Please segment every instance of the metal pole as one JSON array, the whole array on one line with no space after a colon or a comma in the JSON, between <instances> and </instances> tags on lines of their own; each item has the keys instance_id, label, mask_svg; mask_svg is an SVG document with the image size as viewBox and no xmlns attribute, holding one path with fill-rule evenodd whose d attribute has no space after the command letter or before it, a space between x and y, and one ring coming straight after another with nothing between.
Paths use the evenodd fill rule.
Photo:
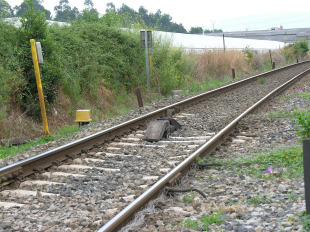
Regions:
<instances>
[{"instance_id":1,"label":"metal pole","mask_svg":"<svg viewBox=\"0 0 310 232\"><path fill-rule=\"evenodd\" d=\"M47 135L50 133L48 127L48 125L46 113L44 99L42 87L41 83L39 66L38 61L36 47L34 38L30 40L32 55L33 61L36 79L37 86L39 98L40 105L42 118L44 131L44 134Z\"/></svg>"},{"instance_id":2,"label":"metal pole","mask_svg":"<svg viewBox=\"0 0 310 232\"><path fill-rule=\"evenodd\" d=\"M303 141L303 158L304 176L304 182L305 194L306 208L306 212L308 216L310 213L310 139L306 139L304 140Z\"/></svg>"},{"instance_id":3,"label":"metal pole","mask_svg":"<svg viewBox=\"0 0 310 232\"><path fill-rule=\"evenodd\" d=\"M145 46L146 62L146 68L147 84L147 90L149 96L150 93L150 87L149 72L149 68L148 53L148 44L147 35L147 31L145 31Z\"/></svg>"},{"instance_id":4,"label":"metal pole","mask_svg":"<svg viewBox=\"0 0 310 232\"><path fill-rule=\"evenodd\" d=\"M223 33L223 43L224 53L225 51L225 38Z\"/></svg>"}]
</instances>

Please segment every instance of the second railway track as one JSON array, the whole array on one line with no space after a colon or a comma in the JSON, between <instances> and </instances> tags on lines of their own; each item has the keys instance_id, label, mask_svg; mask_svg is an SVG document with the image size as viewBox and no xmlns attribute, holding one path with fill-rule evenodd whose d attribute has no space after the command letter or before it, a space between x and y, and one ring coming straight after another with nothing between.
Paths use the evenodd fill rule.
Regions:
<instances>
[{"instance_id":1,"label":"second railway track","mask_svg":"<svg viewBox=\"0 0 310 232\"><path fill-rule=\"evenodd\" d=\"M55 159L51 154L45 162L40 160L47 152L38 157L34 156L30 160L11 165L0 169L0 173L3 183L13 182L13 185L4 187L0 195L0 199L2 206L1 220L5 222L6 229L30 231L59 231L63 229L81 231L93 231L105 224L116 214L186 158L245 110L278 86L310 67L309 63L305 63L264 75L264 83L259 83L255 80L226 91L221 90L221 94L215 93L205 99L196 100L194 104L186 101L187 107L177 104L170 108L179 107L183 110L173 116L183 126L180 130L173 133L170 139L163 140L157 143L144 142L141 137L146 126L145 122L133 119L133 125L122 123L128 128L122 130L117 127L112 130L107 130L108 137L95 139L91 144L90 139L85 139L87 144L73 149L74 142ZM164 111L155 113L152 117L158 117L164 115ZM117 228L114 226L101 231L107 231ZM15 182L16 176L23 182ZM12 223L18 219L21 223ZM36 164L30 164L33 159Z\"/></svg>"}]
</instances>

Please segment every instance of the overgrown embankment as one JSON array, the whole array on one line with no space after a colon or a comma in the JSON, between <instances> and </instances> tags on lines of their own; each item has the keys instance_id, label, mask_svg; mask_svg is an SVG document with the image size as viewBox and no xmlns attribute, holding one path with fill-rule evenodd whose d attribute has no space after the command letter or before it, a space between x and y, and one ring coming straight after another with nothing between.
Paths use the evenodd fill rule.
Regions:
<instances>
[{"instance_id":1,"label":"overgrown embankment","mask_svg":"<svg viewBox=\"0 0 310 232\"><path fill-rule=\"evenodd\" d=\"M99 121L109 117L125 113L137 105L133 91L139 86L146 102L165 96L169 96L172 89L183 89L188 92L192 92L211 87L231 80L231 69L235 68L238 76L271 68L268 56L251 50L243 51L209 51L202 54L186 53L180 48L173 48L170 41L159 38L154 38L151 75L151 95L146 95L145 53L140 44L139 30L119 29L123 19L113 13L107 14L100 18L85 14L83 19L73 22L68 26L48 26L43 15L34 11L30 4L29 9L22 18L22 26L18 28L0 21L0 89L0 138L19 137L27 135L42 135L42 130L35 78L31 56L29 39L34 39L41 42L44 53L44 64L40 66L44 94L47 107L50 130L54 131L65 124L74 124L75 110L84 108L91 109L93 121ZM292 48L286 50L286 56L279 55L282 64L295 57Z\"/></svg>"}]
</instances>

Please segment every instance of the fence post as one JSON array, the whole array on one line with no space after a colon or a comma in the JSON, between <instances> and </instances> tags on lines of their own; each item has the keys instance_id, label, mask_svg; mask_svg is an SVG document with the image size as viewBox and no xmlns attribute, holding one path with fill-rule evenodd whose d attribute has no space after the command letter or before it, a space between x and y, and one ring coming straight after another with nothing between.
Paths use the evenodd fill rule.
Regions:
<instances>
[{"instance_id":1,"label":"fence post","mask_svg":"<svg viewBox=\"0 0 310 232\"><path fill-rule=\"evenodd\" d=\"M269 50L270 58L271 65L273 65L272 57L271 52L271 50Z\"/></svg>"},{"instance_id":2,"label":"fence post","mask_svg":"<svg viewBox=\"0 0 310 232\"><path fill-rule=\"evenodd\" d=\"M136 94L139 107L140 108L144 107L143 106L143 103L140 90L139 88L136 88Z\"/></svg>"},{"instance_id":3,"label":"fence post","mask_svg":"<svg viewBox=\"0 0 310 232\"><path fill-rule=\"evenodd\" d=\"M234 81L235 79L235 69L233 68L232 71L232 75Z\"/></svg>"}]
</instances>

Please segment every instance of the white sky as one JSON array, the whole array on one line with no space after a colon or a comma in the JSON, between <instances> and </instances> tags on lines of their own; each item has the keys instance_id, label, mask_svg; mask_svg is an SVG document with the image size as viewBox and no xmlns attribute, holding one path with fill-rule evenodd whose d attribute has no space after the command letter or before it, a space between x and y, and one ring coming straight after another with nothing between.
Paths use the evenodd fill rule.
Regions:
<instances>
[{"instance_id":1,"label":"white sky","mask_svg":"<svg viewBox=\"0 0 310 232\"><path fill-rule=\"evenodd\" d=\"M217 24L221 24L222 20L228 21L233 18L245 16L268 14L274 14L284 12L308 12L310 15L310 0L304 0L287 1L279 0L261 0L257 1L249 0L193 0L189 1L183 0L169 0L109 0L105 1L99 0L93 0L94 6L101 14L105 13L107 3L113 2L116 8L120 8L123 3L137 11L141 5L149 11L149 12L155 13L159 8L162 13L167 13L172 17L172 21L178 23L182 23L184 27L188 30L192 27L198 26L207 29L212 29L213 26L218 29ZM59 4L59 0L44 0L43 5L45 8L51 11L52 15L54 15L54 6ZM80 11L84 8L83 4L85 0L69 0L69 3L72 7L76 6ZM6 0L13 7L21 4L22 0ZM265 29L263 28L251 28L254 29ZM310 21L309 25L303 27L310 27Z\"/></svg>"}]
</instances>

